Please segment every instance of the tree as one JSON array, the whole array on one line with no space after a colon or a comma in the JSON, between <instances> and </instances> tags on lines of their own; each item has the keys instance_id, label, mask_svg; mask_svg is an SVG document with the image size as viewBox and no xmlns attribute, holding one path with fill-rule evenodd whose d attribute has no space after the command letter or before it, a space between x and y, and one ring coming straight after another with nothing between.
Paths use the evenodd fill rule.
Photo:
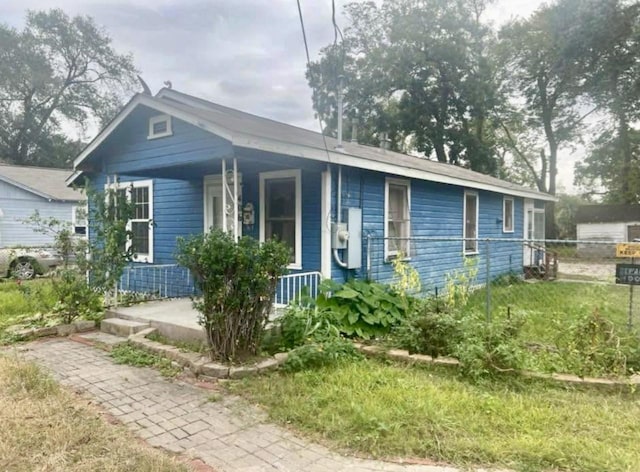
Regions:
<instances>
[{"instance_id":1,"label":"tree","mask_svg":"<svg viewBox=\"0 0 640 472\"><path fill-rule=\"evenodd\" d=\"M601 196L603 201L607 203L640 203L640 130L628 129L627 134L629 150L631 155L628 159L624 157L623 150L626 147L621 145L621 133L616 131L615 122L608 126L594 141L590 151L583 161L576 164L575 175L575 182L583 187L587 196Z\"/></svg>"},{"instance_id":2,"label":"tree","mask_svg":"<svg viewBox=\"0 0 640 472\"><path fill-rule=\"evenodd\" d=\"M336 42L322 50L320 59L310 65L307 76L314 91L314 107L321 117L326 117L328 131L335 131L337 120L337 89L344 87L346 117L359 121L359 142L376 145L386 136L394 150L418 152L442 162L466 166L479 171L497 175L499 162L495 150L492 116L498 97L493 80L493 65L488 49L493 39L491 31L480 20L487 2L483 0L450 1L446 0L387 0L379 7L373 2L348 4L345 9L349 24L342 42ZM350 133L348 126L344 134L349 139Z\"/></svg>"},{"instance_id":3,"label":"tree","mask_svg":"<svg viewBox=\"0 0 640 472\"><path fill-rule=\"evenodd\" d=\"M581 11L577 35L580 39L589 66L585 78L585 91L599 107L604 115L601 134L596 139L591 153L577 169L577 180L583 184L602 185L606 200L613 203L640 203L640 173L638 165L640 156L640 132L634 125L640 117L640 3L621 0L591 0L586 2L588 6Z\"/></svg>"},{"instance_id":4,"label":"tree","mask_svg":"<svg viewBox=\"0 0 640 472\"><path fill-rule=\"evenodd\" d=\"M556 224L558 228L558 238L566 240L575 240L577 237L577 230L576 215L578 207L590 203L590 201L580 196L565 194L559 194L556 206Z\"/></svg>"},{"instance_id":5,"label":"tree","mask_svg":"<svg viewBox=\"0 0 640 472\"><path fill-rule=\"evenodd\" d=\"M78 149L78 144L64 135L62 126L69 123L84 126L92 120L98 120L102 123L110 119L121 104L124 96L129 94L134 83L135 71L131 56L116 53L107 34L97 26L91 18L78 16L71 18L61 10L55 9L47 12L28 11L25 29L18 31L6 25L0 25L0 156L8 162L21 165L32 164L67 166L67 162Z\"/></svg>"},{"instance_id":6,"label":"tree","mask_svg":"<svg viewBox=\"0 0 640 472\"><path fill-rule=\"evenodd\" d=\"M503 115L500 125L503 135L503 141L511 151L515 159L529 171L539 190L555 195L557 190L558 152L562 147L568 147L580 139L581 126L585 118L596 109L585 102L582 84L586 66L575 30L578 22L576 13L584 7L584 0L562 0L553 4L541 7L528 19L515 21L503 27L500 33L500 52L505 73L505 83L514 111ZM546 235L552 238L557 235L554 216L554 202L547 205L548 212Z\"/></svg>"}]
</instances>

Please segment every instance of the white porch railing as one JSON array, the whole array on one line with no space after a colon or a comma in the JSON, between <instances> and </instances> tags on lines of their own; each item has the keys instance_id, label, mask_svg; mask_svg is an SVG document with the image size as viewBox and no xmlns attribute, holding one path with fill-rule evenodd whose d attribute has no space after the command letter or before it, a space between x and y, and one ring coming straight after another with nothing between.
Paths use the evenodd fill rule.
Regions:
<instances>
[{"instance_id":1,"label":"white porch railing","mask_svg":"<svg viewBox=\"0 0 640 472\"><path fill-rule=\"evenodd\" d=\"M175 298L192 296L197 294L193 279L188 269L175 264L157 265L145 265L140 264L126 267L118 285L119 291L128 292L145 293L152 299ZM305 272L285 275L278 280L274 301L275 307L284 307L301 296L305 290L310 297L316 298L319 292L319 288L323 275L319 272Z\"/></svg>"},{"instance_id":2,"label":"white porch railing","mask_svg":"<svg viewBox=\"0 0 640 472\"><path fill-rule=\"evenodd\" d=\"M118 285L118 290L126 292L145 293L152 299L175 298L192 296L195 292L193 280L188 269L174 264L164 264L146 265L141 264L137 265L131 265L126 267Z\"/></svg>"},{"instance_id":3,"label":"white porch railing","mask_svg":"<svg viewBox=\"0 0 640 472\"><path fill-rule=\"evenodd\" d=\"M274 300L275 307L283 307L300 297L305 289L306 289L309 296L315 299L318 294L320 284L322 280L322 274L316 271L314 272L294 273L283 276L279 279Z\"/></svg>"}]
</instances>

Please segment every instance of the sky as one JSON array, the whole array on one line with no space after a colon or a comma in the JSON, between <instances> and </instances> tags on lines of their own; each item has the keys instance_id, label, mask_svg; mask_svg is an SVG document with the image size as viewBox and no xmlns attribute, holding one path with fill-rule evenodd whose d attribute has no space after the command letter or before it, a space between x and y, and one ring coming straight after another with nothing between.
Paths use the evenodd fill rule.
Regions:
<instances>
[{"instance_id":1,"label":"sky","mask_svg":"<svg viewBox=\"0 0 640 472\"><path fill-rule=\"evenodd\" d=\"M130 52L141 75L154 93L162 87L165 81L171 81L173 88L227 106L317 131L319 127L312 108L311 93L305 78L306 59L296 4L296 0L57 0L54 5L71 15L89 15L105 28L118 52ZM333 41L330 0L301 0L311 59L317 59L320 48ZM513 18L527 17L543 0L496 0L487 13L487 19L499 25ZM51 8L51 0L0 0L0 21L21 29L27 9L40 10ZM574 156L565 156L568 163L560 169L559 180L564 187L571 189ZM338 13L347 1L335 0ZM347 26L340 14L337 20L342 27Z\"/></svg>"}]
</instances>

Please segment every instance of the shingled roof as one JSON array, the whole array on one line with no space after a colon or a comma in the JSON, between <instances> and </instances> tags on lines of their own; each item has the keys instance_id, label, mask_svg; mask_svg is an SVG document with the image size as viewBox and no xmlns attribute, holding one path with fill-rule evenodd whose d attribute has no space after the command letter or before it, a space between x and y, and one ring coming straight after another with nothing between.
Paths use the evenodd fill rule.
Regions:
<instances>
[{"instance_id":1,"label":"shingled roof","mask_svg":"<svg viewBox=\"0 0 640 472\"><path fill-rule=\"evenodd\" d=\"M72 188L67 187L65 181L71 174L71 170L0 164L0 180L15 186L49 200L62 201L78 201L85 200L81 192Z\"/></svg>"},{"instance_id":2,"label":"shingled roof","mask_svg":"<svg viewBox=\"0 0 640 472\"><path fill-rule=\"evenodd\" d=\"M576 216L576 223L608 223L617 222L640 221L640 205L622 204L597 204L593 205L585 205L577 207Z\"/></svg>"},{"instance_id":3,"label":"shingled roof","mask_svg":"<svg viewBox=\"0 0 640 472\"><path fill-rule=\"evenodd\" d=\"M337 139L319 133L234 109L170 89L162 89L155 97L141 94L135 95L120 113L83 151L74 162L75 174L67 181L72 184L88 166L83 164L107 136L139 105L145 106L176 117L229 140L234 146L251 148L303 158L373 170L413 178L499 192L529 198L553 201L557 198L545 193L464 168L427 159L351 142L343 142L339 151Z\"/></svg>"}]
</instances>

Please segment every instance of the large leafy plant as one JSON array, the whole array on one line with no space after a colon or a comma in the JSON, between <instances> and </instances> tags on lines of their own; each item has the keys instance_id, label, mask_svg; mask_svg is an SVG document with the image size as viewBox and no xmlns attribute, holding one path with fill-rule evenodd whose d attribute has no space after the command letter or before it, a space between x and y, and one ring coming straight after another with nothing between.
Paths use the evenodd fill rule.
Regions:
<instances>
[{"instance_id":1,"label":"large leafy plant","mask_svg":"<svg viewBox=\"0 0 640 472\"><path fill-rule=\"evenodd\" d=\"M365 339L369 339L387 334L393 326L399 323L411 309L412 299L397 292L387 285L362 280L352 279L343 284L339 284L330 280L324 280L320 287L320 293L315 303L319 309L330 313L340 331L349 336L355 336Z\"/></svg>"}]
</instances>

